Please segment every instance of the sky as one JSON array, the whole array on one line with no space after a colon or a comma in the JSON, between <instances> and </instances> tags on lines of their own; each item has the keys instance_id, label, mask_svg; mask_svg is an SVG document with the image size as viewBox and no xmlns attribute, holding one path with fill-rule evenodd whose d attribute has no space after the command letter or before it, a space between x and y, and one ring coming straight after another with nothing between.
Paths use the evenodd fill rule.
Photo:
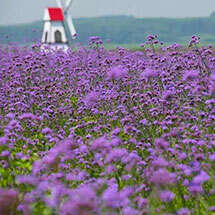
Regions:
<instances>
[{"instance_id":1,"label":"sky","mask_svg":"<svg viewBox=\"0 0 215 215\"><path fill-rule=\"evenodd\" d=\"M84 17L95 17L109 15L131 15L137 17L196 17L209 16L211 12L215 11L215 0L148 0L74 0L73 4L70 11L73 18ZM56 5L56 0L0 0L0 25L9 25L23 23L28 23L34 21L40 20L43 18L44 8L48 6L51 7Z\"/></svg>"}]
</instances>

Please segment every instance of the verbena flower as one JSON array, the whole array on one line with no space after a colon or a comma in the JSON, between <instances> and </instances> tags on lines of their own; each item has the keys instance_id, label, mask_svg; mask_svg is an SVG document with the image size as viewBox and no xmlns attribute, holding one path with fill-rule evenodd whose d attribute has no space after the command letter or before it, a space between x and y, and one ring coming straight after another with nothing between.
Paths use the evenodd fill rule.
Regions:
<instances>
[{"instance_id":1,"label":"verbena flower","mask_svg":"<svg viewBox=\"0 0 215 215\"><path fill-rule=\"evenodd\" d=\"M210 47L197 47L198 37L193 37L191 42L195 47L195 51L176 44L152 50L154 44L158 44L157 37L151 34L145 44L150 44L151 48L144 48L144 53L140 51L129 51L123 48L108 50L100 46L102 42L99 37L90 37L90 47L79 47L75 50L45 52L39 50L40 43L29 48L13 46L0 47L0 156L1 172L0 183L4 188L0 193L0 209L4 211L3 215L19 213L25 215L36 213L50 213L62 215L115 214L147 214L154 210L158 213L173 213L172 203L176 205L174 213L181 215L198 213L198 204L199 200L208 202L206 206L201 208L201 212L207 214L213 204L214 193L213 184L214 153L215 141L214 129L215 111L215 80L214 73L215 65L214 50ZM151 198L155 193L159 194L156 209ZM211 74L206 73L204 61L208 64ZM184 203L191 204L190 209L182 208Z\"/></svg>"},{"instance_id":2,"label":"verbena flower","mask_svg":"<svg viewBox=\"0 0 215 215\"><path fill-rule=\"evenodd\" d=\"M99 97L98 93L94 92L91 92L87 94L84 99L84 103L88 106L92 106L92 105L96 104L99 99Z\"/></svg>"},{"instance_id":3,"label":"verbena flower","mask_svg":"<svg viewBox=\"0 0 215 215\"><path fill-rule=\"evenodd\" d=\"M199 44L200 37L195 35L193 35L189 43L190 48L191 46Z\"/></svg>"},{"instance_id":4,"label":"verbena flower","mask_svg":"<svg viewBox=\"0 0 215 215\"><path fill-rule=\"evenodd\" d=\"M9 215L13 213L14 213L17 208L19 202L18 195L18 191L17 191L13 189L1 189L0 192L0 214L5 215Z\"/></svg>"},{"instance_id":5,"label":"verbena flower","mask_svg":"<svg viewBox=\"0 0 215 215\"><path fill-rule=\"evenodd\" d=\"M127 76L128 72L126 68L125 68L121 65L117 65L119 66L115 66L110 69L107 74L108 79L111 80L119 80Z\"/></svg>"},{"instance_id":6,"label":"verbena flower","mask_svg":"<svg viewBox=\"0 0 215 215\"><path fill-rule=\"evenodd\" d=\"M145 79L147 81L152 78L158 77L159 75L158 71L155 70L150 68L146 68L144 71L144 72L141 73L140 76L141 79Z\"/></svg>"},{"instance_id":7,"label":"verbena flower","mask_svg":"<svg viewBox=\"0 0 215 215\"><path fill-rule=\"evenodd\" d=\"M193 81L198 79L199 77L199 71L195 70L187 70L189 71L185 71L183 76L183 80L186 81Z\"/></svg>"},{"instance_id":8,"label":"verbena flower","mask_svg":"<svg viewBox=\"0 0 215 215\"><path fill-rule=\"evenodd\" d=\"M151 182L157 185L166 185L173 184L175 181L175 174L173 173L168 172L166 169L161 168L157 170L153 172L153 173L150 179Z\"/></svg>"},{"instance_id":9,"label":"verbena flower","mask_svg":"<svg viewBox=\"0 0 215 215\"><path fill-rule=\"evenodd\" d=\"M170 191L166 190L163 191L162 190L159 194L159 198L160 196L161 201L166 202L170 202L175 198L175 194Z\"/></svg>"},{"instance_id":10,"label":"verbena flower","mask_svg":"<svg viewBox=\"0 0 215 215\"><path fill-rule=\"evenodd\" d=\"M197 184L201 184L209 180L210 178L210 177L206 172L202 171L201 171L199 175L198 175L193 178L192 183Z\"/></svg>"},{"instance_id":11,"label":"verbena flower","mask_svg":"<svg viewBox=\"0 0 215 215\"><path fill-rule=\"evenodd\" d=\"M191 213L191 211L189 209L185 208L181 208L181 209L177 211L177 215L190 215Z\"/></svg>"}]
</instances>

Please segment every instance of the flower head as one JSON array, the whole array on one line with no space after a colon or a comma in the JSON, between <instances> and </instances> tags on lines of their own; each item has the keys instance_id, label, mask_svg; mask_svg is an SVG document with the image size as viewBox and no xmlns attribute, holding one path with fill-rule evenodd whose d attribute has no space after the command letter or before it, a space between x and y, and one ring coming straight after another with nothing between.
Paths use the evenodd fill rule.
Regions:
<instances>
[{"instance_id":1,"label":"flower head","mask_svg":"<svg viewBox=\"0 0 215 215\"><path fill-rule=\"evenodd\" d=\"M193 81L198 79L199 77L199 72L196 70L187 70L189 71L185 71L183 76L183 80L186 81Z\"/></svg>"},{"instance_id":2,"label":"flower head","mask_svg":"<svg viewBox=\"0 0 215 215\"><path fill-rule=\"evenodd\" d=\"M154 78L158 76L159 76L159 75L158 71L155 70L150 68L146 68L144 72L141 73L140 77L141 79L145 79L147 82L150 78Z\"/></svg>"},{"instance_id":3,"label":"flower head","mask_svg":"<svg viewBox=\"0 0 215 215\"><path fill-rule=\"evenodd\" d=\"M98 94L99 93L97 93L93 91L89 93L85 96L84 101L85 105L90 106L91 106L97 103L98 99L99 99Z\"/></svg>"},{"instance_id":4,"label":"flower head","mask_svg":"<svg viewBox=\"0 0 215 215\"><path fill-rule=\"evenodd\" d=\"M169 202L173 200L175 198L175 194L170 191L166 190L167 191L161 191L159 195L159 196L161 200L161 201L165 202Z\"/></svg>"},{"instance_id":5,"label":"flower head","mask_svg":"<svg viewBox=\"0 0 215 215\"><path fill-rule=\"evenodd\" d=\"M190 47L194 45L199 44L200 37L195 35L193 35L190 41L189 45Z\"/></svg>"},{"instance_id":6,"label":"flower head","mask_svg":"<svg viewBox=\"0 0 215 215\"><path fill-rule=\"evenodd\" d=\"M0 189L0 214L3 215L9 215L13 213L13 211L17 208L18 202L18 192L16 190L10 189L11 190L4 189Z\"/></svg>"},{"instance_id":7,"label":"flower head","mask_svg":"<svg viewBox=\"0 0 215 215\"><path fill-rule=\"evenodd\" d=\"M169 172L165 169L162 168L158 170L153 172L153 173L150 180L151 180L151 182L157 185L164 185L173 184L175 180L175 175L176 174L172 173Z\"/></svg>"},{"instance_id":8,"label":"flower head","mask_svg":"<svg viewBox=\"0 0 215 215\"><path fill-rule=\"evenodd\" d=\"M191 211L189 209L185 208L181 208L181 209L177 211L177 215L190 215L191 213Z\"/></svg>"},{"instance_id":9,"label":"flower head","mask_svg":"<svg viewBox=\"0 0 215 215\"><path fill-rule=\"evenodd\" d=\"M107 75L108 79L111 80L118 80L123 78L127 76L128 72L126 68L121 65L117 65L119 66L115 66L110 69Z\"/></svg>"}]
</instances>

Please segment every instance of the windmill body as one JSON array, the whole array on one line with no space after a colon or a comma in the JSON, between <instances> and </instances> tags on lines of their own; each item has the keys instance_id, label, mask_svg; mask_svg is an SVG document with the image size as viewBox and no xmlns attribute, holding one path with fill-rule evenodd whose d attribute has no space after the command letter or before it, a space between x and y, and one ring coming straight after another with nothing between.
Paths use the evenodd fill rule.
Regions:
<instances>
[{"instance_id":1,"label":"windmill body","mask_svg":"<svg viewBox=\"0 0 215 215\"><path fill-rule=\"evenodd\" d=\"M50 7L45 9L44 16L43 21L44 19L44 25L43 30L42 41L43 47L47 46L55 48L60 48L67 49L69 44L69 38L76 38L76 32L73 24L72 19L68 11L72 1L70 0L66 1L64 5L62 1L58 0L57 3L58 3L58 7ZM70 33L68 34L66 30L66 25L68 26L68 30Z\"/></svg>"}]
</instances>

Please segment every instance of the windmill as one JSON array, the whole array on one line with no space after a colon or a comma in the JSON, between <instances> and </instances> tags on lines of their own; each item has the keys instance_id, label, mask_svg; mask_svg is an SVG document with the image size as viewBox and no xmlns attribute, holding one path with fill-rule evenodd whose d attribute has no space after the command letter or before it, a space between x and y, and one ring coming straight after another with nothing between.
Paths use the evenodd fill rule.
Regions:
<instances>
[{"instance_id":1,"label":"windmill","mask_svg":"<svg viewBox=\"0 0 215 215\"><path fill-rule=\"evenodd\" d=\"M44 16L44 23L42 39L42 44L47 45L58 48L68 48L70 38L75 39L76 37L76 31L72 21L71 14L70 16L69 10L72 4L73 0L64 0L66 1L60 0L56 0L57 4L58 7L50 7L45 9ZM68 30L67 32L66 26L68 26Z\"/></svg>"}]
</instances>

